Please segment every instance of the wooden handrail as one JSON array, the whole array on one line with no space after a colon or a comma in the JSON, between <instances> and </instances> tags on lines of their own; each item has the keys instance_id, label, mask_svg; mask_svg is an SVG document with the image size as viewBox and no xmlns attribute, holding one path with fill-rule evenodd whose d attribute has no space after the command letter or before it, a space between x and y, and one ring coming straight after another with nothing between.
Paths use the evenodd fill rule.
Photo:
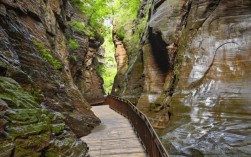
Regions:
<instances>
[{"instance_id":1,"label":"wooden handrail","mask_svg":"<svg viewBox=\"0 0 251 157\"><path fill-rule=\"evenodd\" d=\"M161 142L158 136L147 117L139 110L129 101L112 95L108 95L105 100L105 104L109 104L110 108L118 112L129 120L133 127L137 135L140 139L147 153L150 157L167 157L169 156L165 148Z\"/></svg>"},{"instance_id":2,"label":"wooden handrail","mask_svg":"<svg viewBox=\"0 0 251 157\"><path fill-rule=\"evenodd\" d=\"M86 99L88 103L92 106L95 106L104 105L104 103L106 95L102 95L104 96L100 96L92 98L88 98Z\"/></svg>"}]
</instances>

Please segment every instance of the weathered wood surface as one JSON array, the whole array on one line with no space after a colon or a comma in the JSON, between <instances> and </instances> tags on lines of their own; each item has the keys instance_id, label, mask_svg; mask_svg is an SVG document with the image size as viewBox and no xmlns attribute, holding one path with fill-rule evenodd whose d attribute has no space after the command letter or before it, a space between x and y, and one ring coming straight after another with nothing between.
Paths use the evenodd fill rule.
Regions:
<instances>
[{"instance_id":1,"label":"weathered wood surface","mask_svg":"<svg viewBox=\"0 0 251 157\"><path fill-rule=\"evenodd\" d=\"M132 127L127 119L114 111L110 109L108 105L104 105L102 106L96 106L92 107L93 112L102 120L101 124L93 130L91 134L82 138L82 140L86 142L90 148L89 153L91 157L147 157L144 150Z\"/></svg>"}]
</instances>

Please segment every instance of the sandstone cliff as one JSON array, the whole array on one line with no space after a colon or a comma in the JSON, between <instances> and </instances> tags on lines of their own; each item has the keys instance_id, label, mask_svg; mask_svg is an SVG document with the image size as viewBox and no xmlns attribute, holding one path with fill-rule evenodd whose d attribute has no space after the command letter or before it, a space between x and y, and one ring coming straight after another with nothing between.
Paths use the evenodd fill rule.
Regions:
<instances>
[{"instance_id":1,"label":"sandstone cliff","mask_svg":"<svg viewBox=\"0 0 251 157\"><path fill-rule=\"evenodd\" d=\"M73 20L84 20L84 18L68 0L48 0L44 1L38 0L21 0L17 1L7 0L0 0L0 114L0 156L86 156L87 146L77 138L88 134L94 126L98 125L100 121L90 110L90 106L85 99L101 98L103 95L102 80L95 70L95 59L103 39L96 33L90 34L73 29L70 24ZM76 41L78 46L72 46Z\"/></svg>"},{"instance_id":2,"label":"sandstone cliff","mask_svg":"<svg viewBox=\"0 0 251 157\"><path fill-rule=\"evenodd\" d=\"M239 153L245 156L249 156L250 134L244 132L250 130L250 108L251 100L249 96L251 94L250 77L250 72L251 50L250 52L251 38L250 24L251 16L251 1L247 0L205 0L201 1L195 0L156 0L152 1L145 1L142 3L150 3L151 7L148 14L143 14L144 17L149 15L148 26L144 34L140 36L141 40L141 47L140 51L136 52L137 57L137 61L131 62L131 59L125 63L128 68L123 73L124 77L120 77L121 80L114 81L124 83L115 85L123 88L118 92L114 90L113 93L132 100L137 103L138 107L149 116L155 127L160 128L169 128L161 132L163 140L171 154L196 156L208 154L212 154L212 150L216 156L224 155L234 156ZM131 55L131 51L125 46L128 55ZM141 8L141 14L145 9ZM142 90L137 89L143 86ZM202 129L207 126L209 129ZM220 130L221 126L225 129ZM169 120L171 114L171 122Z\"/></svg>"}]
</instances>

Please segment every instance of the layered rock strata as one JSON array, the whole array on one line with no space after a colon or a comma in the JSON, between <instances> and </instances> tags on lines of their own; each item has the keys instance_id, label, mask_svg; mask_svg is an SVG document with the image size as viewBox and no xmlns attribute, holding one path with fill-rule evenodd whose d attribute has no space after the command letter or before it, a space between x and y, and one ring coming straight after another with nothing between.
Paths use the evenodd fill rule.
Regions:
<instances>
[{"instance_id":1,"label":"layered rock strata","mask_svg":"<svg viewBox=\"0 0 251 157\"><path fill-rule=\"evenodd\" d=\"M149 116L156 128L169 128L161 132L163 140L171 154L176 155L198 156L203 155L212 155L212 149L215 156L235 156L239 154L246 156L250 155L250 120L250 108L251 100L248 96L251 94L250 77L251 72L249 67L251 62L250 46L251 38L250 26L251 12L251 2L248 0L234 0L230 1L224 0L205 0L201 1L195 0L181 0L177 1L167 0L161 1L152 1L152 4L149 15L148 27L141 40L143 50L138 52L141 59L135 62L127 61L128 67L134 67L138 64L143 64L143 69L141 75L142 81L134 82L135 90L137 86L143 86L143 91L138 91L138 96L137 100L132 100L136 102L138 107ZM129 80L137 80L138 76L130 75L133 78L124 79L125 89L130 88ZM128 74L134 73L140 69L131 68L127 68L124 78L128 78ZM132 98L131 93L122 92L118 95L128 98Z\"/></svg>"},{"instance_id":2,"label":"layered rock strata","mask_svg":"<svg viewBox=\"0 0 251 157\"><path fill-rule=\"evenodd\" d=\"M1 111L0 132L0 156L86 156L87 146L77 138L88 134L94 126L98 125L100 121L92 112L89 105L84 96L88 97L88 93L93 92L92 97L101 97L103 90L101 86L102 80L96 72L94 62L95 54L102 43L102 39L97 35L90 37L84 33L80 34L75 33L69 25L69 22L77 17L81 16L70 2L66 0L47 1L33 0L22 0L18 1L6 0L0 0L0 107ZM80 48L76 50L78 63L71 62L71 51L69 47L69 38L73 39L78 38ZM86 86L91 86L96 83L97 90L88 90ZM84 68L81 73L77 70ZM75 76L79 74L81 78Z\"/></svg>"}]
</instances>

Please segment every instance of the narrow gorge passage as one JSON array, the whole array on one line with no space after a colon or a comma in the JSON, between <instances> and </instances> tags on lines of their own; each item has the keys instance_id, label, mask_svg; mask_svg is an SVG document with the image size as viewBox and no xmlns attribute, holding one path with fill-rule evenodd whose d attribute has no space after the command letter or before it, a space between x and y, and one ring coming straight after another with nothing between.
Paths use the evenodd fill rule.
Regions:
<instances>
[{"instance_id":1,"label":"narrow gorge passage","mask_svg":"<svg viewBox=\"0 0 251 157\"><path fill-rule=\"evenodd\" d=\"M245 0L0 0L0 157L50 157L71 156L86 157L90 154L95 157L108 150L115 156L125 151L133 157L132 153L142 155L138 148L134 150L117 150L117 144L106 145L107 139L93 140L100 134L119 138L118 145L136 141L126 136L132 129L120 127L118 132L112 134L109 129L128 123L118 118L113 118L106 114L110 112L107 106L92 106L103 102L107 93L118 97L129 100L142 112L147 116L157 132L161 141L170 155L174 157L251 157L251 10L251 0ZM104 119L99 114L103 114L109 117ZM125 135L125 141L119 136ZM105 126L107 122L113 126ZM95 144L100 141L100 145Z\"/></svg>"}]
</instances>

